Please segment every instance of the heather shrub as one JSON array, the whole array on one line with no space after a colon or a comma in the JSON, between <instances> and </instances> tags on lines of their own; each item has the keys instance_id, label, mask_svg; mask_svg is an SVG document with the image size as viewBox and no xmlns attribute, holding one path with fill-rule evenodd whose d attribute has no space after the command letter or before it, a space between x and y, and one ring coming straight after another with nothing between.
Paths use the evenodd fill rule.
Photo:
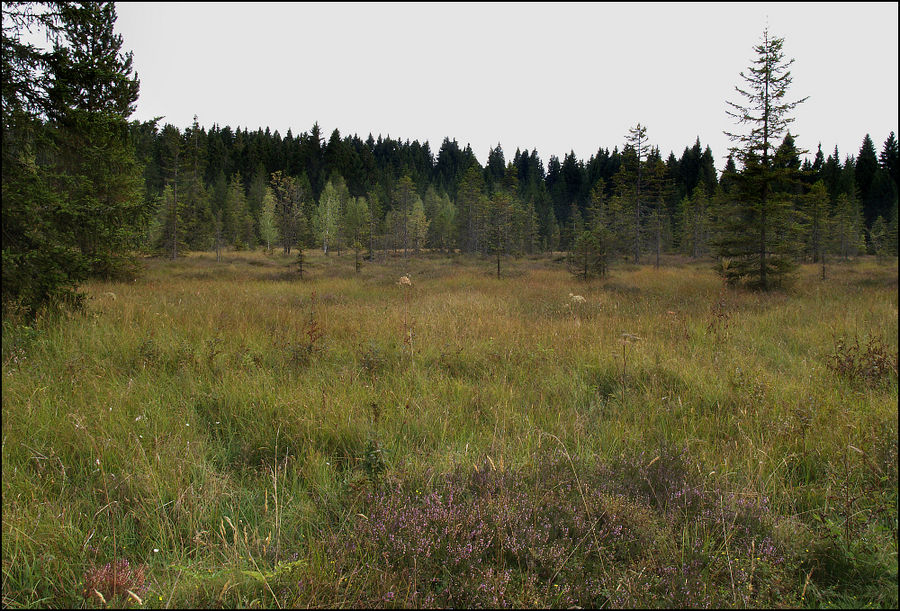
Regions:
<instances>
[{"instance_id":1,"label":"heather shrub","mask_svg":"<svg viewBox=\"0 0 900 611\"><path fill-rule=\"evenodd\" d=\"M338 573L363 565L369 567L366 583L357 593L359 604L437 607L479 607L562 606L598 607L653 606L661 602L693 606L764 605L779 601L785 575L785 560L773 537L773 522L765 499L751 499L703 485L685 452L660 451L653 456L638 453L608 462L574 461L561 454L540 455L533 466L499 470L490 461L478 466L463 466L427 482L410 475L367 494L351 526L330 539L328 555L336 560ZM345 598L349 592L334 592Z\"/></svg>"},{"instance_id":2,"label":"heather shrub","mask_svg":"<svg viewBox=\"0 0 900 611\"><path fill-rule=\"evenodd\" d=\"M857 336L851 340L842 336L836 338L833 350L827 357L827 366L835 373L852 381L874 384L897 379L898 367L898 356L896 352L892 354L888 347L877 336L871 336L862 344Z\"/></svg>"}]
</instances>

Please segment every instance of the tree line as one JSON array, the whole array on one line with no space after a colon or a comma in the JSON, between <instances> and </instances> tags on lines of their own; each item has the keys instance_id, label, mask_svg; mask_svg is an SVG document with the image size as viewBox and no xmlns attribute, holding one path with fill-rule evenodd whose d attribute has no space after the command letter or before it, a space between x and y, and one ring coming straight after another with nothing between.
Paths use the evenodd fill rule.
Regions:
<instances>
[{"instance_id":1,"label":"tree line","mask_svg":"<svg viewBox=\"0 0 900 611\"><path fill-rule=\"evenodd\" d=\"M426 144L370 136L364 141L356 135L342 137L336 128L326 142L317 123L301 135L215 126L208 131L195 122L183 132L168 124L160 130L154 121L131 126L139 159L144 163L145 190L158 214L149 228L146 245L161 253L232 248L280 247L286 254L298 246L323 250L364 249L370 257L377 251L417 252L423 249L509 255L576 250L584 229L602 218L604 246L611 257L617 253L636 263L647 254L657 263L660 254L678 252L695 258L717 253L724 229L721 216L737 194L736 185L741 174L731 154L721 173L716 170L712 151L698 139L677 157L671 152L665 160L649 141L647 128L638 124L624 139L622 148L601 148L585 162L570 152L561 161L553 155L546 167L535 150L516 153L508 162L499 143L481 166L470 147L446 138L435 156ZM788 173L775 188L790 195L799 218L793 237L802 258L818 262L826 251L843 257L896 250L897 140L892 131L879 152L867 134L857 155L841 156L836 147L827 157L820 146L810 161L788 131L771 151L772 163ZM838 238L825 240L825 221Z\"/></svg>"},{"instance_id":2,"label":"tree line","mask_svg":"<svg viewBox=\"0 0 900 611\"><path fill-rule=\"evenodd\" d=\"M498 275L504 256L563 251L572 272L583 277L604 274L613 260L660 262L662 254L679 253L692 257L716 256L725 279L771 288L800 260L819 262L860 253L897 254L897 141L892 131L878 151L867 134L857 155L801 151L788 128L796 103L782 103L791 77L778 38L765 34L739 91L744 101L730 104L739 127L767 113L763 125L732 135L735 144L722 171L716 170L712 150L699 141L664 159L647 126L638 124L610 148L601 147L585 162L572 153L543 162L536 151L517 151L509 161L498 142L482 167L471 148L446 137L435 154L427 142L341 135L336 128L326 140L318 124L300 134L200 125L197 118L184 131L162 121L130 122L140 87L115 28L115 3L46 2L5 4L3 24L3 305L32 315L47 303L78 301L77 285L90 276L119 277L134 271L133 253L142 250L175 258L189 251L277 248L288 254L320 247L325 253L353 251L358 270L362 260L391 252L458 251L495 257ZM22 41L26 29L43 30L51 48L41 49Z\"/></svg>"}]
</instances>

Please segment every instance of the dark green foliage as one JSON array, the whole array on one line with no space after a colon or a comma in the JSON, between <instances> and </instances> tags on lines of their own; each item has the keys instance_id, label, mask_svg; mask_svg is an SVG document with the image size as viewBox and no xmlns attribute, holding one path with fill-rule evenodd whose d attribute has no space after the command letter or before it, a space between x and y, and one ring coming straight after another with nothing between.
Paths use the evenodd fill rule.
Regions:
<instances>
[{"instance_id":1,"label":"dark green foliage","mask_svg":"<svg viewBox=\"0 0 900 611\"><path fill-rule=\"evenodd\" d=\"M50 90L51 105L49 115L57 157L54 169L56 187L63 195L69 224L74 228L74 241L92 274L108 277L128 268L128 249L135 246L141 225L148 219L149 212L140 193L140 172L129 137L127 118L134 110L140 84L132 74L131 53L121 55L122 38L113 31L116 15L113 3L91 4L65 6L61 11L66 48L56 48L54 64L54 83Z\"/></svg>"},{"instance_id":2,"label":"dark green foliage","mask_svg":"<svg viewBox=\"0 0 900 611\"><path fill-rule=\"evenodd\" d=\"M3 52L3 303L33 317L44 305L79 301L74 291L87 274L108 277L130 273L132 266L129 250L136 245L150 212L140 191L140 168L136 159L127 121L137 99L139 83L131 74L131 54L121 54L122 38L113 32L116 15L113 3L47 3L4 6ZM36 28L46 34L52 45L52 51L42 51L21 41L23 30Z\"/></svg>"},{"instance_id":3,"label":"dark green foliage","mask_svg":"<svg viewBox=\"0 0 900 611\"><path fill-rule=\"evenodd\" d=\"M720 212L717 247L717 252L720 258L720 270L728 284L739 283L764 290L783 286L796 268L796 259L803 245L798 239L801 227L792 197L785 193L766 193L771 170L754 160L749 160L741 173L737 175L738 195L727 203Z\"/></svg>"},{"instance_id":4,"label":"dark green foliage","mask_svg":"<svg viewBox=\"0 0 900 611\"><path fill-rule=\"evenodd\" d=\"M872 189L875 178L879 168L877 154L871 137L866 133L855 163L855 181L861 199L866 226L871 228L880 211L873 197Z\"/></svg>"},{"instance_id":5,"label":"dark green foliage","mask_svg":"<svg viewBox=\"0 0 900 611\"><path fill-rule=\"evenodd\" d=\"M795 259L798 249L798 221L792 197L799 170L792 138L788 132L777 152L775 148L776 140L794 119L787 114L805 99L787 103L785 97L792 80L789 68L793 61L783 59L783 38L771 37L766 29L762 43L754 47L757 57L746 73L741 73L746 89L736 88L745 100L744 105L728 102L732 110L727 113L740 124L749 126L744 134L726 134L739 144L731 150L743 164L741 172L733 176L737 190L729 209L723 210L717 247L721 263L720 269L728 284L742 283L765 290L782 285L796 266Z\"/></svg>"},{"instance_id":6,"label":"dark green foliage","mask_svg":"<svg viewBox=\"0 0 900 611\"><path fill-rule=\"evenodd\" d=\"M607 267L607 247L597 233L583 230L576 238L567 260L569 271L578 278L586 280L596 277L602 277L606 275Z\"/></svg>"}]
</instances>

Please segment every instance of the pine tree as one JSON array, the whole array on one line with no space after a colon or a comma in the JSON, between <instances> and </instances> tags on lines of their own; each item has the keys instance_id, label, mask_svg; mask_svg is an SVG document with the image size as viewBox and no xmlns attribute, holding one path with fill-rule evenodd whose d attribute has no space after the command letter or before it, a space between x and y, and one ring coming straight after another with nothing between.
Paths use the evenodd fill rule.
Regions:
<instances>
[{"instance_id":1,"label":"pine tree","mask_svg":"<svg viewBox=\"0 0 900 611\"><path fill-rule=\"evenodd\" d=\"M740 124L750 126L744 134L725 133L739 145L730 149L743 164L742 171L735 176L738 193L736 204L725 216L717 252L724 263L721 268L727 282L734 283L743 280L749 285L767 290L783 283L796 265L793 258L798 245L795 238L796 223L791 198L775 190L776 186L794 177L790 168L776 166L774 153L777 141L794 119L787 114L807 98L792 102L785 101L792 79L789 68L793 60L785 61L782 49L784 39L772 36L765 29L762 42L754 48L757 57L746 73L740 72L746 88L735 88L745 99L744 105L728 101L731 110L726 112Z\"/></svg>"}]
</instances>

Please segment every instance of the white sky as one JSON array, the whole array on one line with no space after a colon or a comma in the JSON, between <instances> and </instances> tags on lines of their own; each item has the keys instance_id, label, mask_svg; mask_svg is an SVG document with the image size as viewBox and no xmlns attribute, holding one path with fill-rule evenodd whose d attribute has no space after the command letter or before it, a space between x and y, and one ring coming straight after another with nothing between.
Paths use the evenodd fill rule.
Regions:
<instances>
[{"instance_id":1,"label":"white sky","mask_svg":"<svg viewBox=\"0 0 900 611\"><path fill-rule=\"evenodd\" d=\"M374 134L428 142L436 155L445 135L471 147L483 165L490 148L500 143L509 162L517 149L537 150L546 167L551 155L561 157L572 150L585 161L600 148L622 147L628 128L640 122L665 159L672 150L677 156L699 136L702 144L711 146L720 171L730 143L722 131L740 129L725 113L725 100L744 102L733 89L752 60L766 22L771 34L785 38L785 57L793 57L791 100L810 96L794 113L798 144L814 153L820 140L826 156L838 145L841 155L857 154L864 135L870 133L878 151L898 121L898 4L828 3L786 4L411 4L119 3L117 27L142 82L135 120L159 117L183 129L197 113L200 125L277 129L281 134L307 132L317 120L326 139L336 127L342 136Z\"/></svg>"}]
</instances>

